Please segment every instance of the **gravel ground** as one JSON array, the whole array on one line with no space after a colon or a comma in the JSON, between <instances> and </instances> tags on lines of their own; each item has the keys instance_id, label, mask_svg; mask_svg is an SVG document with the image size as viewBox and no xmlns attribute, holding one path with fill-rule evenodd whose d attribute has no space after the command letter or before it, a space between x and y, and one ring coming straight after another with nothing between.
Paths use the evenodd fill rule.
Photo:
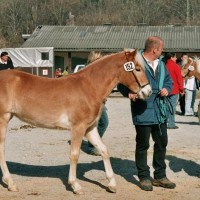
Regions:
<instances>
[{"instance_id":1,"label":"gravel ground","mask_svg":"<svg viewBox=\"0 0 200 200\"><path fill-rule=\"evenodd\" d=\"M6 144L6 158L10 171L13 175L13 177L19 188L19 192L9 192L3 183L0 181L0 199L5 200L17 200L21 199L32 200L59 200L66 199L97 200L95 199L131 200L135 199L140 200L152 199L165 200L171 199L182 200L195 200L200 199L200 125L197 117L188 117L176 115L177 125L179 129L168 131L169 138L169 142L166 161L167 165L167 172L169 179L175 182L178 186L173 190L154 187L153 192L147 192L143 191L139 188L134 156L135 146L135 130L131 121L130 104L128 99L114 96L109 98L107 102L108 113L110 122L109 127L103 139L108 148L110 153L112 166L116 177L118 190L116 194L108 193L106 189L108 183L105 177L104 169L101 157L98 157L87 154L87 141L84 139L81 149L81 153L78 166L77 175L84 190L85 194L81 196L74 195L67 183L69 164L70 135L68 131L60 130L49 130L31 126L14 118L10 122L8 129ZM152 160L153 144L151 139L151 146L148 153L148 160L150 167ZM196 99L195 109L196 111L200 99ZM176 110L179 111L179 105ZM151 173L153 171L151 166Z\"/></svg>"}]
</instances>

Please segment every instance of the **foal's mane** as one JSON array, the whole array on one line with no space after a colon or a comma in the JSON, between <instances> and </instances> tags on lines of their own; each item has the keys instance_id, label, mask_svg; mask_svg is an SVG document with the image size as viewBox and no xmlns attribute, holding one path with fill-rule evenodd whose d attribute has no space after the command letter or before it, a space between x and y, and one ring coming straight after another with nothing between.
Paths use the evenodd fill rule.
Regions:
<instances>
[{"instance_id":1,"label":"foal's mane","mask_svg":"<svg viewBox=\"0 0 200 200\"><path fill-rule=\"evenodd\" d=\"M103 55L99 52L91 52L88 57L88 64L95 62L98 62L103 59L107 58L107 57L115 54L116 53L112 53L104 55ZM135 61L138 63L144 68L144 62L141 54L137 52L136 56L135 57ZM125 50L117 53L124 53L124 56L126 52L130 52L131 53L135 51L135 49L123 49Z\"/></svg>"}]
</instances>

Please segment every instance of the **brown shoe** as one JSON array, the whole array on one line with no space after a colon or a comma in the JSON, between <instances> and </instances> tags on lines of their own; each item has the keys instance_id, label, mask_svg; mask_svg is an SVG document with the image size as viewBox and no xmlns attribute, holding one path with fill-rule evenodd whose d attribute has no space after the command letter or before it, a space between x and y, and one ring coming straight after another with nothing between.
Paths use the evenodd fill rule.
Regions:
<instances>
[{"instance_id":1,"label":"brown shoe","mask_svg":"<svg viewBox=\"0 0 200 200\"><path fill-rule=\"evenodd\" d=\"M152 191L153 190L152 183L149 179L145 179L147 180L141 180L140 183L140 188L145 191Z\"/></svg>"},{"instance_id":2,"label":"brown shoe","mask_svg":"<svg viewBox=\"0 0 200 200\"><path fill-rule=\"evenodd\" d=\"M153 179L152 183L153 185L154 186L166 188L170 189L174 189L176 186L176 184L172 182L166 177L165 178L159 179Z\"/></svg>"}]
</instances>

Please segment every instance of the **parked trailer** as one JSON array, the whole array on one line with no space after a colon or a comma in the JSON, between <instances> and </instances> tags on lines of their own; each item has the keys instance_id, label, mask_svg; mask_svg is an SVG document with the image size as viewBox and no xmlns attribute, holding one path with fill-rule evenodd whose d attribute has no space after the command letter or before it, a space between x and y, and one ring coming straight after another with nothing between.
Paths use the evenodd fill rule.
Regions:
<instances>
[{"instance_id":1,"label":"parked trailer","mask_svg":"<svg viewBox=\"0 0 200 200\"><path fill-rule=\"evenodd\" d=\"M40 47L38 48L4 48L0 49L0 53L6 51L9 55L13 62L14 67L35 75L47 77L54 77L54 48L52 47Z\"/></svg>"}]
</instances>

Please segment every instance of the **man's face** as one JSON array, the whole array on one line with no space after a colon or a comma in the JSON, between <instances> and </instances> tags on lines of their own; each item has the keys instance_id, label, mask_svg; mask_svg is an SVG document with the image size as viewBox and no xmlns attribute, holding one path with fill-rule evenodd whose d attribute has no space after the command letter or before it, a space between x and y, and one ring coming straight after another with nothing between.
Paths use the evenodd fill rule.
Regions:
<instances>
[{"instance_id":1,"label":"man's face","mask_svg":"<svg viewBox=\"0 0 200 200\"><path fill-rule=\"evenodd\" d=\"M162 41L159 46L156 48L154 52L155 52L155 55L158 59L161 55L163 50L164 45Z\"/></svg>"},{"instance_id":2,"label":"man's face","mask_svg":"<svg viewBox=\"0 0 200 200\"><path fill-rule=\"evenodd\" d=\"M1 57L2 61L7 62L8 58L8 55L5 55Z\"/></svg>"},{"instance_id":3,"label":"man's face","mask_svg":"<svg viewBox=\"0 0 200 200\"><path fill-rule=\"evenodd\" d=\"M182 63L182 65L185 65L188 61L188 57L189 59L188 55L184 55L181 57Z\"/></svg>"}]
</instances>

